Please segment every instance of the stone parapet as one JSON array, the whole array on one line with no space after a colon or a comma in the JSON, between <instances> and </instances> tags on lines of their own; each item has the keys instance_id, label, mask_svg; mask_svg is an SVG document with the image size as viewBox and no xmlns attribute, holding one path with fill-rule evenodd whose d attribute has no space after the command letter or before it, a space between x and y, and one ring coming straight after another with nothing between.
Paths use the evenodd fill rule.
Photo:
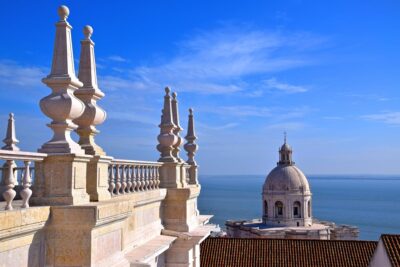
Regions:
<instances>
[{"instance_id":1,"label":"stone parapet","mask_svg":"<svg viewBox=\"0 0 400 267\"><path fill-rule=\"evenodd\" d=\"M87 166L86 184L87 188L87 192L90 197L90 201L100 201L107 200L111 198L111 194L108 190L109 186L108 176L109 172L109 165L113 158L104 156L93 156L89 162Z\"/></svg>"},{"instance_id":2,"label":"stone parapet","mask_svg":"<svg viewBox=\"0 0 400 267\"><path fill-rule=\"evenodd\" d=\"M87 165L92 156L71 154L54 154L48 156L41 162L36 162L35 165L36 177L34 194L31 200L35 205L72 205L89 203L89 196L86 191L87 179Z\"/></svg>"},{"instance_id":3,"label":"stone parapet","mask_svg":"<svg viewBox=\"0 0 400 267\"><path fill-rule=\"evenodd\" d=\"M44 227L50 216L50 207L46 206L40 207L32 207L28 209L17 209L10 211L0 211L0 266L12 266L16 267L23 266L44 266L45 242L45 232Z\"/></svg>"},{"instance_id":4,"label":"stone parapet","mask_svg":"<svg viewBox=\"0 0 400 267\"><path fill-rule=\"evenodd\" d=\"M171 230L183 232L188 232L196 228L199 224L198 220L199 212L197 208L197 198L200 194L201 186L199 185L195 185L193 186L189 186L185 188L177 188L179 189L170 188L167 190L167 194L166 198L163 203L163 212L162 216L163 224L167 230Z\"/></svg>"}]
</instances>

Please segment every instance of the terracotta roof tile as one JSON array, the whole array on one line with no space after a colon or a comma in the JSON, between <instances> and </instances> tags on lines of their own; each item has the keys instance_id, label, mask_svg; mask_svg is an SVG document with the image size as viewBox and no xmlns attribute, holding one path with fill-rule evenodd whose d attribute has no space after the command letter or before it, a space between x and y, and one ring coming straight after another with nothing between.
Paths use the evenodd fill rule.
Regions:
<instances>
[{"instance_id":1,"label":"terracotta roof tile","mask_svg":"<svg viewBox=\"0 0 400 267\"><path fill-rule=\"evenodd\" d=\"M275 239L229 238L207 238L201 245L201 266L208 267L244 267L248 266L253 267L269 266L278 267L290 267L294 266L298 267L337 266L345 267L368 266L377 245L377 241L359 241L315 240Z\"/></svg>"},{"instance_id":2,"label":"terracotta roof tile","mask_svg":"<svg viewBox=\"0 0 400 267\"><path fill-rule=\"evenodd\" d=\"M385 235L381 235L381 240L382 240L389 258L393 267L399 267L400 265L400 235L393 235L383 234Z\"/></svg>"}]
</instances>

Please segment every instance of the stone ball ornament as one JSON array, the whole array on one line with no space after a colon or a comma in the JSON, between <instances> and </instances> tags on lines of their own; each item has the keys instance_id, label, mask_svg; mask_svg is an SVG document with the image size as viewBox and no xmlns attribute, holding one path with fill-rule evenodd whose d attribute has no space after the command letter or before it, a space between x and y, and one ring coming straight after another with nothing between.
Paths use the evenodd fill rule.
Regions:
<instances>
[{"instance_id":1,"label":"stone ball ornament","mask_svg":"<svg viewBox=\"0 0 400 267\"><path fill-rule=\"evenodd\" d=\"M67 6L63 5L62 5L58 7L58 14L60 18L60 20L66 20L68 17L70 13L69 8Z\"/></svg>"}]
</instances>

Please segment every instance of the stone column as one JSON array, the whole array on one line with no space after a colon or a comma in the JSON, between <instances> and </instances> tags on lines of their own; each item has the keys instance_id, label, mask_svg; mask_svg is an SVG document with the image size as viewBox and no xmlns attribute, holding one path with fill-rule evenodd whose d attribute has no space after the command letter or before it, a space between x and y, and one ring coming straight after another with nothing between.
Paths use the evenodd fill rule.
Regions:
<instances>
[{"instance_id":1,"label":"stone column","mask_svg":"<svg viewBox=\"0 0 400 267\"><path fill-rule=\"evenodd\" d=\"M198 167L197 163L194 158L195 154L198 149L198 146L195 141L197 138L195 134L194 120L193 115L193 109L190 108L189 110L188 127L187 134L184 138L188 141L187 142L184 146L184 148L187 152L188 158L187 162L190 166L189 171L189 184L198 184Z\"/></svg>"},{"instance_id":2,"label":"stone column","mask_svg":"<svg viewBox=\"0 0 400 267\"><path fill-rule=\"evenodd\" d=\"M85 104L85 108L83 113L80 117L73 120L78 126L77 132L80 138L78 142L87 155L94 155L87 166L87 191L90 196L90 201L99 201L111 198L111 195L108 190L108 167L112 159L111 157L106 157L105 151L95 143L94 136L100 132L94 127L104 122L106 118L106 112L97 105L97 101L104 97L104 93L98 88L95 56L94 49L94 43L91 38L94 29L88 25L83 28L83 32L85 37L81 42L81 49L78 79L83 82L83 86L74 92L75 96Z\"/></svg>"},{"instance_id":3,"label":"stone column","mask_svg":"<svg viewBox=\"0 0 400 267\"><path fill-rule=\"evenodd\" d=\"M52 122L48 125L54 132L53 138L42 146L38 151L49 154L42 162L35 163L36 176L34 195L32 199L32 203L51 205L63 205L80 204L89 202L89 196L86 192L86 180L87 164L91 157L85 155L79 144L73 141L70 135L71 131L77 128L73 121L81 116L85 109L84 103L77 98L73 93L84 84L75 76L74 61L71 36L71 26L66 20L69 14L69 9L65 6L59 6L58 13L60 19L56 24L56 34L51 72L47 77L42 80L46 85L52 89L52 93L40 101L40 106L43 113L52 119Z\"/></svg>"}]
</instances>

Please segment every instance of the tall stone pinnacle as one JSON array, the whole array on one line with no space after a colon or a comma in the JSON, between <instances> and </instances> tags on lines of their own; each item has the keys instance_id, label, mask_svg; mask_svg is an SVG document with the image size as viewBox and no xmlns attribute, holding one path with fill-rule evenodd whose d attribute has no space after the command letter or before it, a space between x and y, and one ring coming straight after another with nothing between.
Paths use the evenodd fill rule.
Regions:
<instances>
[{"instance_id":1,"label":"tall stone pinnacle","mask_svg":"<svg viewBox=\"0 0 400 267\"><path fill-rule=\"evenodd\" d=\"M178 161L183 162L183 161L180 157L179 153L181 144L182 144L183 140L180 136L179 133L184 129L180 126L179 119L179 114L177 97L177 93L173 91L172 96L172 100L171 102L172 106L173 122L176 126L173 131L173 132L177 137L178 140L174 146L173 153L173 155Z\"/></svg>"},{"instance_id":2,"label":"tall stone pinnacle","mask_svg":"<svg viewBox=\"0 0 400 267\"><path fill-rule=\"evenodd\" d=\"M184 138L188 141L187 142L184 146L184 148L187 152L188 158L187 163L190 165L197 165L197 164L194 158L195 154L198 149L198 145L194 142L197 138L195 135L195 131L193 113L193 109L191 108L189 109L188 124L187 134Z\"/></svg>"},{"instance_id":3,"label":"tall stone pinnacle","mask_svg":"<svg viewBox=\"0 0 400 267\"><path fill-rule=\"evenodd\" d=\"M43 113L53 120L48 126L54 131L53 138L42 146L38 151L51 154L56 153L84 154L84 152L78 144L72 140L70 135L71 131L78 127L72 121L82 115L86 106L74 95L74 91L83 86L83 83L75 76L74 61L72 46L71 31L72 27L66 20L69 14L69 9L65 6L59 6L58 13L60 19L56 24L56 33L51 71L49 75L41 81L52 89L52 93L40 100L40 106Z\"/></svg>"},{"instance_id":4,"label":"tall stone pinnacle","mask_svg":"<svg viewBox=\"0 0 400 267\"><path fill-rule=\"evenodd\" d=\"M102 148L95 143L94 137L99 131L94 127L104 122L106 118L106 112L97 105L97 100L98 100L104 97L104 93L98 88L95 57L94 48L94 43L91 39L93 32L93 28L88 25L84 27L83 32L85 37L81 42L81 49L79 69L79 75L78 73L79 80L83 82L83 86L74 92L75 96L85 104L85 112L79 117L73 121L79 126L77 130L78 135L80 136L79 143L84 150L86 154L95 155L106 155Z\"/></svg>"},{"instance_id":5,"label":"tall stone pinnacle","mask_svg":"<svg viewBox=\"0 0 400 267\"><path fill-rule=\"evenodd\" d=\"M21 150L15 145L19 142L16 137L15 122L13 113L10 113L9 116L7 128L7 131L5 139L3 141L5 144L6 145L2 147L2 149L7 150L17 151Z\"/></svg>"},{"instance_id":6,"label":"tall stone pinnacle","mask_svg":"<svg viewBox=\"0 0 400 267\"><path fill-rule=\"evenodd\" d=\"M164 103L163 110L161 118L161 124L159 125L160 129L160 133L158 136L159 145L157 145L157 149L161 152L161 156L159 160L161 162L176 162L176 160L172 153L175 145L177 143L178 139L176 135L173 132L176 126L173 122L173 116L172 111L170 91L169 87L166 87L165 90L166 93L164 97Z\"/></svg>"}]
</instances>

